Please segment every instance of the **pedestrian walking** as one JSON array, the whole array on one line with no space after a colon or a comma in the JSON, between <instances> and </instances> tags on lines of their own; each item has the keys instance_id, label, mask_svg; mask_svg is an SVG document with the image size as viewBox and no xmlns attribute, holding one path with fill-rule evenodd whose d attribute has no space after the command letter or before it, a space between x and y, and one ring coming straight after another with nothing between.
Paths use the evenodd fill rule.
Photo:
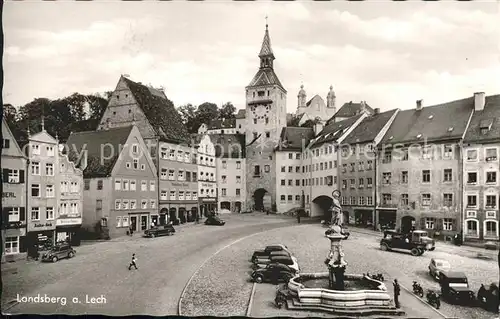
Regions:
<instances>
[{"instance_id":1,"label":"pedestrian walking","mask_svg":"<svg viewBox=\"0 0 500 319\"><path fill-rule=\"evenodd\" d=\"M400 286L397 279L394 279L393 283L394 293L394 299L396 308L400 308L399 300L400 290Z\"/></svg>"},{"instance_id":2,"label":"pedestrian walking","mask_svg":"<svg viewBox=\"0 0 500 319\"><path fill-rule=\"evenodd\" d=\"M128 269L131 270L131 267L134 266L136 270L137 268L138 270L138 268L136 264L137 258L136 260L135 254L135 252L132 256L132 259L129 265Z\"/></svg>"},{"instance_id":3,"label":"pedestrian walking","mask_svg":"<svg viewBox=\"0 0 500 319\"><path fill-rule=\"evenodd\" d=\"M297 212L297 220L300 225L301 212L299 209Z\"/></svg>"}]
</instances>

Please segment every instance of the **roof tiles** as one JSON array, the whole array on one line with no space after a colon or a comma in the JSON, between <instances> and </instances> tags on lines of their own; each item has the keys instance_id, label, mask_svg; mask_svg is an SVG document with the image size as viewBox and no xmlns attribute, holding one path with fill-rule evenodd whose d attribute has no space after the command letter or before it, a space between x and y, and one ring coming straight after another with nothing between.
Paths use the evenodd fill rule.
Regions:
<instances>
[{"instance_id":1,"label":"roof tiles","mask_svg":"<svg viewBox=\"0 0 500 319\"><path fill-rule=\"evenodd\" d=\"M500 141L500 95L494 95L485 97L485 105L483 110L479 111L475 111L472 117L468 128L464 138L464 142L477 142L496 141ZM473 104L473 98L471 98L471 104ZM485 131L482 132L482 129L488 129Z\"/></svg>"},{"instance_id":2,"label":"roof tiles","mask_svg":"<svg viewBox=\"0 0 500 319\"><path fill-rule=\"evenodd\" d=\"M397 109L392 110L377 114L374 114L364 119L346 138L343 142L351 144L358 143L364 143L373 141L375 138L395 113Z\"/></svg>"}]
</instances>

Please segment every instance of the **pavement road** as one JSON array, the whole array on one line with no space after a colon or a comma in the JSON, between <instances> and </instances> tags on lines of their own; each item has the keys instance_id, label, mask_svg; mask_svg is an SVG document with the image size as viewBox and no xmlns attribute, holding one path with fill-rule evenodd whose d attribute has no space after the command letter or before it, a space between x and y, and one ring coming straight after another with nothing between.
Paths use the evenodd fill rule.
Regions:
<instances>
[{"instance_id":1,"label":"pavement road","mask_svg":"<svg viewBox=\"0 0 500 319\"><path fill-rule=\"evenodd\" d=\"M9 314L92 314L115 315L170 315L177 314L179 297L189 279L200 266L218 250L240 238L254 233L295 224L293 220L286 220L269 216L243 214L237 215L222 216L227 222L225 226L188 225L178 227L176 235L151 239L137 236L120 240L76 247L77 253L74 258L51 263L32 262L17 266L2 265L2 310ZM9 303L18 296L31 296L66 297L64 306L61 298L54 303L12 303L9 310ZM138 270L127 270L132 253L136 253ZM95 298L93 304L87 302Z\"/></svg>"}]
</instances>

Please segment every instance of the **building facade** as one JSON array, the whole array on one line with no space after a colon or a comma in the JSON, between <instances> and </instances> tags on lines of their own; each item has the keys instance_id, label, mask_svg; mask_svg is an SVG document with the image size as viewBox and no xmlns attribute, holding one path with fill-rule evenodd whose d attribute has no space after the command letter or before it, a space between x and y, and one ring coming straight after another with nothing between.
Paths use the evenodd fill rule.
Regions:
<instances>
[{"instance_id":1,"label":"building facade","mask_svg":"<svg viewBox=\"0 0 500 319\"><path fill-rule=\"evenodd\" d=\"M226 135L211 135L212 142L215 146L216 170L216 176L218 191L217 203L219 211L240 213L247 210L246 203L246 176L245 171L246 167L245 158L245 135L240 134Z\"/></svg>"},{"instance_id":2,"label":"building facade","mask_svg":"<svg viewBox=\"0 0 500 319\"><path fill-rule=\"evenodd\" d=\"M499 221L500 187L499 179L500 169L499 161L500 149L500 95L486 97L484 93L476 93L474 97L474 113L463 141L463 207L462 216L464 241L486 241L491 240L495 241L499 239Z\"/></svg>"},{"instance_id":3,"label":"building facade","mask_svg":"<svg viewBox=\"0 0 500 319\"><path fill-rule=\"evenodd\" d=\"M199 142L197 148L198 181L198 198L200 209L200 213L205 216L207 216L209 212L217 210L217 182L216 178L217 174L215 151L215 147L208 134L206 134L199 137Z\"/></svg>"},{"instance_id":4,"label":"building facade","mask_svg":"<svg viewBox=\"0 0 500 319\"><path fill-rule=\"evenodd\" d=\"M80 241L79 235L82 223L83 201L83 171L77 167L73 162L69 160L67 154L63 154L58 148L59 156L58 171L59 179L58 191L59 193L59 202L57 206L58 210L56 222L56 241L68 241L74 245L79 245Z\"/></svg>"},{"instance_id":5,"label":"building facade","mask_svg":"<svg viewBox=\"0 0 500 319\"><path fill-rule=\"evenodd\" d=\"M83 170L84 182L83 196L84 200L83 213L83 226L87 231L96 233L104 237L116 237L126 235L129 230L141 232L151 227L152 222L159 220L158 202L157 173L155 165L149 155L149 151L137 127L133 125L128 127L119 127L101 131L72 133L67 142L70 152L70 160L74 158Z\"/></svg>"},{"instance_id":6,"label":"building facade","mask_svg":"<svg viewBox=\"0 0 500 319\"><path fill-rule=\"evenodd\" d=\"M56 242L56 222L58 213L60 176L58 172L59 161L58 140L50 135L45 129L43 119L42 122L42 127L40 132L29 136L29 141L27 149L27 155L30 160L27 180L28 188L28 196L27 209L28 213L27 228L27 244L30 248L35 245L42 246L53 244Z\"/></svg>"},{"instance_id":7,"label":"building facade","mask_svg":"<svg viewBox=\"0 0 500 319\"><path fill-rule=\"evenodd\" d=\"M246 121L245 130L247 146L246 153L247 207L256 210L271 210L276 208L276 176L274 154L274 149L278 142L282 128L286 126L286 91L274 71L273 64L275 59L272 49L267 24L266 29L260 53L259 52L260 65L259 69L250 83L246 88Z\"/></svg>"},{"instance_id":8,"label":"building facade","mask_svg":"<svg viewBox=\"0 0 500 319\"><path fill-rule=\"evenodd\" d=\"M331 118L335 115L336 111L335 102L336 104L336 98L335 93L333 90L333 86L330 86L330 90L326 96L327 101L326 105L322 97L318 95L313 96L310 100L306 102L307 95L304 89L304 85L301 85L301 88L298 94L298 103L296 112L296 116L300 117L299 123L297 124L302 125L309 120L318 120L324 124Z\"/></svg>"},{"instance_id":9,"label":"building facade","mask_svg":"<svg viewBox=\"0 0 500 319\"><path fill-rule=\"evenodd\" d=\"M26 229L27 225L26 210L27 198L26 177L27 159L15 139L4 117L2 120L2 142L3 144L1 156L2 176L2 212L1 233L3 246L2 247L2 262L24 258L26 254Z\"/></svg>"}]
</instances>

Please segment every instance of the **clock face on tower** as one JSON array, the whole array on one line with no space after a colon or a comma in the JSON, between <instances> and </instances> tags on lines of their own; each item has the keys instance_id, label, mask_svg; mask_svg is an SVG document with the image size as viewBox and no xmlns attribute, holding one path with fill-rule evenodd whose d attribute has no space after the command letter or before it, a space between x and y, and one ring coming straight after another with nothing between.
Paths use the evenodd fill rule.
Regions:
<instances>
[{"instance_id":1,"label":"clock face on tower","mask_svg":"<svg viewBox=\"0 0 500 319\"><path fill-rule=\"evenodd\" d=\"M255 118L260 119L267 117L269 111L268 107L262 105L258 105L254 107L252 111Z\"/></svg>"}]
</instances>

